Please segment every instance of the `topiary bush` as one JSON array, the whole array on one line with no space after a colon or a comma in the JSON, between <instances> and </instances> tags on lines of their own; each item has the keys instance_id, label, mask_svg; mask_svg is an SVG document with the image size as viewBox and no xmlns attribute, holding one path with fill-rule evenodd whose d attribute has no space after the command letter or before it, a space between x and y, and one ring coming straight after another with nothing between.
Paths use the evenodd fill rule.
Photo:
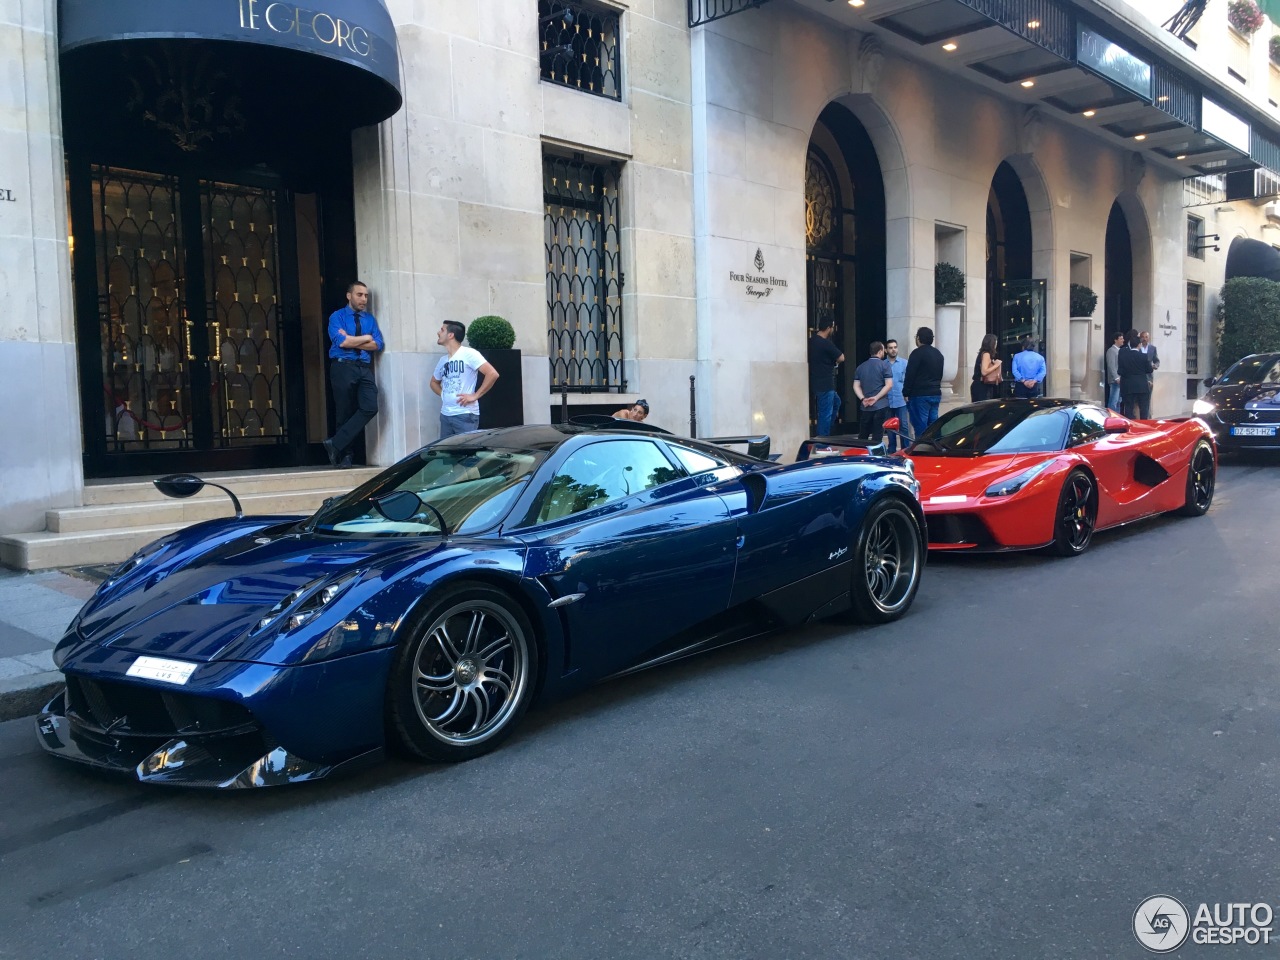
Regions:
<instances>
[{"instance_id":1,"label":"topiary bush","mask_svg":"<svg viewBox=\"0 0 1280 960\"><path fill-rule=\"evenodd\" d=\"M1070 317L1091 317L1096 307L1098 298L1096 293L1089 287L1083 284L1070 283Z\"/></svg>"},{"instance_id":2,"label":"topiary bush","mask_svg":"<svg viewBox=\"0 0 1280 960\"><path fill-rule=\"evenodd\" d=\"M511 324L501 316L487 315L476 318L469 324L467 332L467 342L477 350L511 349L515 342L515 332Z\"/></svg>"},{"instance_id":3,"label":"topiary bush","mask_svg":"<svg viewBox=\"0 0 1280 960\"><path fill-rule=\"evenodd\" d=\"M1270 59L1273 63L1280 64L1280 34L1272 36L1268 42L1268 47Z\"/></svg>"},{"instance_id":4,"label":"topiary bush","mask_svg":"<svg viewBox=\"0 0 1280 960\"><path fill-rule=\"evenodd\" d=\"M1219 373L1231 364L1249 354L1267 351L1280 351L1280 282L1250 277L1238 277L1225 282L1221 294L1221 319L1216 364Z\"/></svg>"},{"instance_id":5,"label":"topiary bush","mask_svg":"<svg viewBox=\"0 0 1280 960\"><path fill-rule=\"evenodd\" d=\"M938 262L935 267L935 305L941 305L955 303L963 300L965 288L965 278L963 273L958 267L946 262Z\"/></svg>"}]
</instances>

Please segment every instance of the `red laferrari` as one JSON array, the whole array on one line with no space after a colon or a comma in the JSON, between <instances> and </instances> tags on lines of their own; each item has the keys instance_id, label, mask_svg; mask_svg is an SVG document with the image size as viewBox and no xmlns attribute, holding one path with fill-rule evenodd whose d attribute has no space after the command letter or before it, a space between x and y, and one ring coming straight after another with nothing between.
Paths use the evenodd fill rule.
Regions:
<instances>
[{"instance_id":1,"label":"red laferrari","mask_svg":"<svg viewBox=\"0 0 1280 960\"><path fill-rule=\"evenodd\" d=\"M1095 532L1167 512L1196 517L1208 511L1214 495L1217 459L1213 432L1199 419L1131 421L1090 403L1051 399L1003 399L977 403L949 411L929 427L907 451L921 488L920 499L926 515L930 550L1003 551L1049 547L1064 557L1077 555L1087 549Z\"/></svg>"}]
</instances>

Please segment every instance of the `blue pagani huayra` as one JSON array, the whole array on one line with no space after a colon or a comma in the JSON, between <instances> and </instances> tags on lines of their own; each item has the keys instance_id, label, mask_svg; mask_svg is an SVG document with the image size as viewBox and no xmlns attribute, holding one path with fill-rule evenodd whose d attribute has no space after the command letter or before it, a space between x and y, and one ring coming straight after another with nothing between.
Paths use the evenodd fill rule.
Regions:
<instances>
[{"instance_id":1,"label":"blue pagani huayra","mask_svg":"<svg viewBox=\"0 0 1280 960\"><path fill-rule=\"evenodd\" d=\"M863 622L884 623L904 614L917 594L927 545L916 480L902 461L830 459L780 465L649 428L524 426L456 436L425 447L309 517L239 517L201 523L149 545L123 564L78 614L54 654L67 686L36 719L39 741L52 754L156 783L225 787L267 786L314 779L396 749L429 761L462 761L488 751L509 735L530 703L556 699L591 683L808 620L845 613ZM194 477L157 482L169 495L190 495L203 485Z\"/></svg>"}]
</instances>

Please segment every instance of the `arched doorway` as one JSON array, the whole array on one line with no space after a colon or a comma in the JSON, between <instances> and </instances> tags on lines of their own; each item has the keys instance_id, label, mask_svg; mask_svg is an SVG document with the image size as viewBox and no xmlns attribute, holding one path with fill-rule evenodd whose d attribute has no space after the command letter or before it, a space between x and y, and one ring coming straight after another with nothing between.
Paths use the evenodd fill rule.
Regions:
<instances>
[{"instance_id":1,"label":"arched doorway","mask_svg":"<svg viewBox=\"0 0 1280 960\"><path fill-rule=\"evenodd\" d=\"M1133 246L1127 218L1118 200L1112 204L1107 223L1105 245L1105 287L1104 312L1106 331L1105 342L1109 345L1116 333L1126 333L1134 325L1133 314Z\"/></svg>"},{"instance_id":2,"label":"arched doorway","mask_svg":"<svg viewBox=\"0 0 1280 960\"><path fill-rule=\"evenodd\" d=\"M1019 175L1007 161L1000 164L992 180L987 207L987 333L996 335L1007 377L1013 355L1020 349L1021 339L1029 334L1036 341L1038 350L1047 355L1046 282L1033 276L1033 233L1030 206Z\"/></svg>"},{"instance_id":3,"label":"arched doorway","mask_svg":"<svg viewBox=\"0 0 1280 960\"><path fill-rule=\"evenodd\" d=\"M864 127L848 108L832 103L821 113L810 140L805 169L806 267L808 332L811 337L822 318L834 319L837 327L834 341L846 355L846 363L840 368L838 388L847 405L851 393L851 374L873 340L883 340L886 334L885 197L880 165L874 146ZM846 406L843 419L856 424L857 414ZM817 420L811 397L810 420Z\"/></svg>"}]
</instances>

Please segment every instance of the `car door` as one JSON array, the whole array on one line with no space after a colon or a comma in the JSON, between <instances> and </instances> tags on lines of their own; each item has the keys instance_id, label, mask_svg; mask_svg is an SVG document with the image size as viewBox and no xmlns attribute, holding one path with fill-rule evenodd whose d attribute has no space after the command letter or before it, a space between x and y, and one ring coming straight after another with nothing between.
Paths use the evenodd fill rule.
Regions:
<instances>
[{"instance_id":1,"label":"car door","mask_svg":"<svg viewBox=\"0 0 1280 960\"><path fill-rule=\"evenodd\" d=\"M1105 527L1130 520L1150 512L1142 501L1152 488L1137 481L1137 461L1143 446L1142 435L1132 432L1107 434L1105 430L1106 413L1100 407L1082 406L1076 409L1069 432L1068 449L1086 458L1098 481L1099 487L1098 527Z\"/></svg>"},{"instance_id":2,"label":"car door","mask_svg":"<svg viewBox=\"0 0 1280 960\"><path fill-rule=\"evenodd\" d=\"M727 609L733 578L738 528L723 501L666 454L663 447L648 438L596 440L573 451L558 466L519 537L529 545L525 575L540 580L557 601L569 635L569 670L576 668L593 677L606 676L665 652L674 637Z\"/></svg>"}]
</instances>

